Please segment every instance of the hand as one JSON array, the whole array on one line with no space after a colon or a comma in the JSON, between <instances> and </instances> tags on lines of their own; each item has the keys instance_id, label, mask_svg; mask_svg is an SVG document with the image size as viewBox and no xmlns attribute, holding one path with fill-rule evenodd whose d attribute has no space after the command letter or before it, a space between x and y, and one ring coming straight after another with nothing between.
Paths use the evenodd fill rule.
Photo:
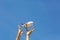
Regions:
<instances>
[{"instance_id":1,"label":"hand","mask_svg":"<svg viewBox=\"0 0 60 40\"><path fill-rule=\"evenodd\" d=\"M30 34L34 31L34 27L32 27L30 31L27 31L27 35L30 36Z\"/></svg>"},{"instance_id":2,"label":"hand","mask_svg":"<svg viewBox=\"0 0 60 40\"><path fill-rule=\"evenodd\" d=\"M18 33L16 39L16 40L20 40L20 38L23 33L23 32L20 27L20 25L18 25Z\"/></svg>"}]
</instances>

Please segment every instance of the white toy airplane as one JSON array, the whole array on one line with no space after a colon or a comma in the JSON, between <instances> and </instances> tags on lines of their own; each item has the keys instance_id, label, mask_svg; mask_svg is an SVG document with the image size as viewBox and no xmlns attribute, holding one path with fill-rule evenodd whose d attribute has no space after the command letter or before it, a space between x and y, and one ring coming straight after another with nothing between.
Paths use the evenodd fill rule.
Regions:
<instances>
[{"instance_id":1,"label":"white toy airplane","mask_svg":"<svg viewBox=\"0 0 60 40\"><path fill-rule=\"evenodd\" d=\"M33 26L33 21L30 21L25 24L22 24L22 26L26 29L32 26Z\"/></svg>"}]
</instances>

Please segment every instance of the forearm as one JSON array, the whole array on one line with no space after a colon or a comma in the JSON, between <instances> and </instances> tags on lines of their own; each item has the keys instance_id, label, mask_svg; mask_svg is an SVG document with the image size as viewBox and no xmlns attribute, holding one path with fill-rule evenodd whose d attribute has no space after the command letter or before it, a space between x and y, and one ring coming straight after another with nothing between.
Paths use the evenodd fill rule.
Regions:
<instances>
[{"instance_id":1,"label":"forearm","mask_svg":"<svg viewBox=\"0 0 60 40\"><path fill-rule=\"evenodd\" d=\"M26 36L26 40L29 40L30 38L27 34Z\"/></svg>"},{"instance_id":2,"label":"forearm","mask_svg":"<svg viewBox=\"0 0 60 40\"><path fill-rule=\"evenodd\" d=\"M20 36L18 36L17 35L16 40L20 40Z\"/></svg>"},{"instance_id":3,"label":"forearm","mask_svg":"<svg viewBox=\"0 0 60 40\"><path fill-rule=\"evenodd\" d=\"M19 32L16 38L16 40L20 40L20 34Z\"/></svg>"}]
</instances>

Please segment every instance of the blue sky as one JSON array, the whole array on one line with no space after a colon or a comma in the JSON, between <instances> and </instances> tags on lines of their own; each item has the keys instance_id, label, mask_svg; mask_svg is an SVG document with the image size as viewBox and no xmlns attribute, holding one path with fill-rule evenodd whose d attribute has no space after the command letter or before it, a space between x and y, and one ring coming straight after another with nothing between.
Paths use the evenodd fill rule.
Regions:
<instances>
[{"instance_id":1,"label":"blue sky","mask_svg":"<svg viewBox=\"0 0 60 40\"><path fill-rule=\"evenodd\" d=\"M35 30L31 35L30 39L33 40L60 40L60 1L58 0L0 0L0 40L15 40L17 33L18 28L18 24L20 24L21 27L21 24L32 20L33 21L34 21ZM25 40L25 34L23 34L21 38L21 40Z\"/></svg>"}]
</instances>

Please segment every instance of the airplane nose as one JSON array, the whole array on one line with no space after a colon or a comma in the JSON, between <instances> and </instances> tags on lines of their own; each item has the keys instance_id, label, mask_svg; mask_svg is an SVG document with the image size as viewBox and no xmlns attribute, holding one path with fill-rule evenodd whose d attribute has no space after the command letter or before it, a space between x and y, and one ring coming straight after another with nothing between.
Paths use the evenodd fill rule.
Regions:
<instances>
[{"instance_id":1,"label":"airplane nose","mask_svg":"<svg viewBox=\"0 0 60 40\"><path fill-rule=\"evenodd\" d=\"M21 24L24 25L24 23Z\"/></svg>"}]
</instances>

